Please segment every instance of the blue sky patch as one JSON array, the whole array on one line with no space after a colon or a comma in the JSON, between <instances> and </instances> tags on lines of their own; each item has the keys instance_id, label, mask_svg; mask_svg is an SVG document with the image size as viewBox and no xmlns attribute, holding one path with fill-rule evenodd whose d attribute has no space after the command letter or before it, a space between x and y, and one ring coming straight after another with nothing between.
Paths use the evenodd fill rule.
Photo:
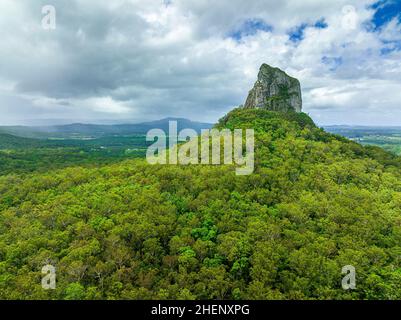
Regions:
<instances>
[{"instance_id":1,"label":"blue sky patch","mask_svg":"<svg viewBox=\"0 0 401 320\"><path fill-rule=\"evenodd\" d=\"M328 25L325 20L326 19L322 18L321 19L317 21L314 25L314 27L320 29L324 29L328 27Z\"/></svg>"},{"instance_id":2,"label":"blue sky patch","mask_svg":"<svg viewBox=\"0 0 401 320\"><path fill-rule=\"evenodd\" d=\"M382 41L385 46L381 49L381 55L386 55L396 51L400 51L401 49L401 41Z\"/></svg>"},{"instance_id":3,"label":"blue sky patch","mask_svg":"<svg viewBox=\"0 0 401 320\"><path fill-rule=\"evenodd\" d=\"M373 32L378 32L394 19L398 19L398 22L401 23L401 0L381 0L376 2L369 7L375 11L372 19L366 27L368 31ZM391 53L395 51L401 51L401 42L398 40L392 41L388 41L382 40L383 47L380 51L381 55L386 55Z\"/></svg>"},{"instance_id":4,"label":"blue sky patch","mask_svg":"<svg viewBox=\"0 0 401 320\"><path fill-rule=\"evenodd\" d=\"M229 32L228 36L238 41L245 37L254 35L260 31L265 32L269 32L273 31L273 27L265 22L261 19L246 19L239 29Z\"/></svg>"},{"instance_id":5,"label":"blue sky patch","mask_svg":"<svg viewBox=\"0 0 401 320\"><path fill-rule=\"evenodd\" d=\"M374 30L378 30L379 29L398 16L399 21L401 22L401 0L381 0L371 5L372 9L376 10L376 11L371 22L372 22Z\"/></svg>"},{"instance_id":6,"label":"blue sky patch","mask_svg":"<svg viewBox=\"0 0 401 320\"><path fill-rule=\"evenodd\" d=\"M301 25L296 27L289 32L289 36L291 41L296 42L298 42L304 39L304 31L308 26L309 25L305 23Z\"/></svg>"},{"instance_id":7,"label":"blue sky patch","mask_svg":"<svg viewBox=\"0 0 401 320\"><path fill-rule=\"evenodd\" d=\"M298 42L303 40L304 38L304 32L307 27L313 27L319 29L324 29L328 27L328 25L323 17L321 19L312 24L306 23L304 23L290 30L288 34L291 41L294 42Z\"/></svg>"},{"instance_id":8,"label":"blue sky patch","mask_svg":"<svg viewBox=\"0 0 401 320\"><path fill-rule=\"evenodd\" d=\"M330 71L336 71L336 70L343 62L343 58L341 57L331 57L323 56L321 60L323 64L328 65Z\"/></svg>"}]
</instances>

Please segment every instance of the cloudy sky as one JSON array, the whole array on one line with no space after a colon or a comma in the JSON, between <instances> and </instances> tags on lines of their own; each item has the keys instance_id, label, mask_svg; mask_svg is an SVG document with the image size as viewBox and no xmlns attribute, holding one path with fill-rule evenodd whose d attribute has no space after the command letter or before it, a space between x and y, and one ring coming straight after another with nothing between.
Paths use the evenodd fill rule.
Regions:
<instances>
[{"instance_id":1,"label":"cloudy sky","mask_svg":"<svg viewBox=\"0 0 401 320\"><path fill-rule=\"evenodd\" d=\"M310 114L318 124L401 125L401 0L374 1L368 0L249 0L54 0L0 0L0 124L33 124L71 122L116 123L158 119L169 116L185 117L194 120L214 122L234 107L244 103L247 93L255 82L259 66L264 63L279 67L300 80L303 89L304 111ZM52 5L56 10L56 29L43 28L49 21L41 11L44 5Z\"/></svg>"}]
</instances>

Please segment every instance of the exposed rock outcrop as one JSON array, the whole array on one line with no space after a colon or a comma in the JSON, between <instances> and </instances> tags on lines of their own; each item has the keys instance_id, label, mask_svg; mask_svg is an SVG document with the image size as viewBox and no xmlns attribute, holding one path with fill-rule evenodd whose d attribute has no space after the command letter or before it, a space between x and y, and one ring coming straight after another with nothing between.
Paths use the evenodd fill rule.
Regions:
<instances>
[{"instance_id":1,"label":"exposed rock outcrop","mask_svg":"<svg viewBox=\"0 0 401 320\"><path fill-rule=\"evenodd\" d=\"M283 71L278 68L274 68L264 63L260 68L258 79L249 94L245 104L244 108L263 108L273 111L290 112L288 111L302 112L302 100L300 82L296 79L288 75Z\"/></svg>"}]
</instances>

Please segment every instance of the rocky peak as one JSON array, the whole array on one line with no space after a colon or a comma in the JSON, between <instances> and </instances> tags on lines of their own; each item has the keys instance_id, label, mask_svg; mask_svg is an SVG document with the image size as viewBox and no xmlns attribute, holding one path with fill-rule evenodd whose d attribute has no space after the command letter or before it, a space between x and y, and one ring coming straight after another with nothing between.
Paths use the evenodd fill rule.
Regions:
<instances>
[{"instance_id":1,"label":"rocky peak","mask_svg":"<svg viewBox=\"0 0 401 320\"><path fill-rule=\"evenodd\" d=\"M302 102L300 82L296 79L288 75L283 71L278 68L272 67L264 63L260 68L257 80L253 88L249 93L244 108L261 108L276 111L287 112L289 111L302 112Z\"/></svg>"}]
</instances>

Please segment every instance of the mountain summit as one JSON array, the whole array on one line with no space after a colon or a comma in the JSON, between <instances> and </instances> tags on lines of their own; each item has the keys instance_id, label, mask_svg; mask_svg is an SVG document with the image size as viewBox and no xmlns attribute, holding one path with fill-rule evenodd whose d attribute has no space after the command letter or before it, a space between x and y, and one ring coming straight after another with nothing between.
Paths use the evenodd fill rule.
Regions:
<instances>
[{"instance_id":1,"label":"mountain summit","mask_svg":"<svg viewBox=\"0 0 401 320\"><path fill-rule=\"evenodd\" d=\"M267 109L273 111L287 112L289 111L302 112L302 102L300 82L296 79L288 75L283 71L278 68L272 67L264 63L260 68L257 80L253 88L249 93L244 108L250 109L255 108Z\"/></svg>"}]
</instances>

